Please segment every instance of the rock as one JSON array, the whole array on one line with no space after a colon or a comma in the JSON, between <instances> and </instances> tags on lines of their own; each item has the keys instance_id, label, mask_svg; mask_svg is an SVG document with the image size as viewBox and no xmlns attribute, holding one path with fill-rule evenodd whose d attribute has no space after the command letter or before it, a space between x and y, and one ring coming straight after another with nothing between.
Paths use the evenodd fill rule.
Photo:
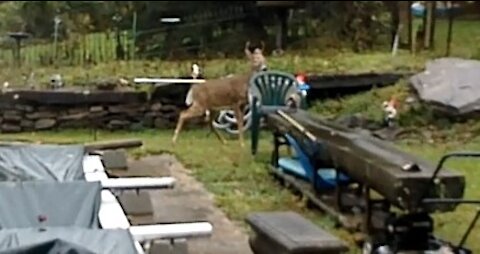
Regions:
<instances>
[{"instance_id":1,"label":"rock","mask_svg":"<svg viewBox=\"0 0 480 254\"><path fill-rule=\"evenodd\" d=\"M173 105L165 105L161 107L160 111L163 113L178 112L179 110L179 108L177 106Z\"/></svg>"},{"instance_id":2,"label":"rock","mask_svg":"<svg viewBox=\"0 0 480 254\"><path fill-rule=\"evenodd\" d=\"M124 113L132 115L133 114L138 114L136 113L145 111L145 106L143 105L132 104L130 105L117 105L109 106L108 111L112 113Z\"/></svg>"},{"instance_id":3,"label":"rock","mask_svg":"<svg viewBox=\"0 0 480 254\"><path fill-rule=\"evenodd\" d=\"M150 106L150 110L153 111L160 111L161 107L162 109L162 104L158 102L156 103L155 103Z\"/></svg>"},{"instance_id":4,"label":"rock","mask_svg":"<svg viewBox=\"0 0 480 254\"><path fill-rule=\"evenodd\" d=\"M56 113L49 111L37 111L39 112L30 113L25 115L27 119L32 120L34 120L46 118L56 118Z\"/></svg>"},{"instance_id":5,"label":"rock","mask_svg":"<svg viewBox=\"0 0 480 254\"><path fill-rule=\"evenodd\" d=\"M100 112L104 110L103 106L93 106L89 108L89 111L93 113L95 113Z\"/></svg>"},{"instance_id":6,"label":"rock","mask_svg":"<svg viewBox=\"0 0 480 254\"><path fill-rule=\"evenodd\" d=\"M20 123L20 127L21 125L22 129L26 129L30 130L34 128L35 123L33 121L26 119L22 119Z\"/></svg>"},{"instance_id":7,"label":"rock","mask_svg":"<svg viewBox=\"0 0 480 254\"><path fill-rule=\"evenodd\" d=\"M47 119L40 119L36 121L34 126L35 130L45 130L53 128L56 124L58 122L54 119L50 118L45 118Z\"/></svg>"},{"instance_id":8,"label":"rock","mask_svg":"<svg viewBox=\"0 0 480 254\"><path fill-rule=\"evenodd\" d=\"M5 123L1 125L1 129L3 133L14 133L21 132L22 130L20 126L12 124L6 123Z\"/></svg>"},{"instance_id":9,"label":"rock","mask_svg":"<svg viewBox=\"0 0 480 254\"><path fill-rule=\"evenodd\" d=\"M128 127L130 124L130 122L125 120L112 120L108 122L107 127L107 128L112 129L120 129Z\"/></svg>"},{"instance_id":10,"label":"rock","mask_svg":"<svg viewBox=\"0 0 480 254\"><path fill-rule=\"evenodd\" d=\"M6 122L13 122L17 123L21 121L22 117L20 112L15 110L8 110L3 113L3 120Z\"/></svg>"},{"instance_id":11,"label":"rock","mask_svg":"<svg viewBox=\"0 0 480 254\"><path fill-rule=\"evenodd\" d=\"M82 112L80 113L65 115L58 117L58 120L63 121L77 121L85 118L89 115L88 112Z\"/></svg>"},{"instance_id":12,"label":"rock","mask_svg":"<svg viewBox=\"0 0 480 254\"><path fill-rule=\"evenodd\" d=\"M15 104L15 109L26 112L30 113L34 111L34 107L30 105Z\"/></svg>"},{"instance_id":13,"label":"rock","mask_svg":"<svg viewBox=\"0 0 480 254\"><path fill-rule=\"evenodd\" d=\"M99 111L97 112L90 112L88 116L88 118L93 119L98 119L104 117L108 115L108 111Z\"/></svg>"},{"instance_id":14,"label":"rock","mask_svg":"<svg viewBox=\"0 0 480 254\"><path fill-rule=\"evenodd\" d=\"M113 105L108 107L108 111L112 113L119 113L126 112L128 109L128 105Z\"/></svg>"},{"instance_id":15,"label":"rock","mask_svg":"<svg viewBox=\"0 0 480 254\"><path fill-rule=\"evenodd\" d=\"M131 110L127 110L125 113L127 116L136 118L138 116L142 117L145 111L141 109L129 109Z\"/></svg>"},{"instance_id":16,"label":"rock","mask_svg":"<svg viewBox=\"0 0 480 254\"><path fill-rule=\"evenodd\" d=\"M166 119L158 117L159 118L155 118L154 123L154 127L160 129L164 129L169 127L170 125L171 127L171 122Z\"/></svg>"},{"instance_id":17,"label":"rock","mask_svg":"<svg viewBox=\"0 0 480 254\"><path fill-rule=\"evenodd\" d=\"M11 110L7 110L3 111L3 115L22 115L22 112L18 110L10 109Z\"/></svg>"},{"instance_id":18,"label":"rock","mask_svg":"<svg viewBox=\"0 0 480 254\"><path fill-rule=\"evenodd\" d=\"M89 112L89 108L85 107L78 107L80 108L74 107L76 108L71 108L67 110L68 114L72 114L85 113Z\"/></svg>"},{"instance_id":19,"label":"rock","mask_svg":"<svg viewBox=\"0 0 480 254\"><path fill-rule=\"evenodd\" d=\"M151 117L155 118L158 117L162 117L164 114L160 112L156 112L148 111L150 112L146 112L144 115L144 117Z\"/></svg>"}]
</instances>

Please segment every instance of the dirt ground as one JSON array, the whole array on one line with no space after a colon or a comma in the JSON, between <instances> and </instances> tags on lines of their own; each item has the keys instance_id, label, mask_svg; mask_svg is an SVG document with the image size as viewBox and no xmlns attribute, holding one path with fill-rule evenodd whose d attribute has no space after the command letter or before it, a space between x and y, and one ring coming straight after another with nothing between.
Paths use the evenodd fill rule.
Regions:
<instances>
[{"instance_id":1,"label":"dirt ground","mask_svg":"<svg viewBox=\"0 0 480 254\"><path fill-rule=\"evenodd\" d=\"M154 211L153 217L151 216L133 219L132 224L200 221L209 221L213 226L213 235L209 238L189 239L188 244L189 254L252 254L248 244L248 237L244 230L230 221L222 211L214 205L213 197L209 192L204 189L203 185L190 176L188 171L173 155L164 155L145 157L138 160L129 159L129 167L128 171L120 171L116 170L114 174L120 176L173 176L177 181L174 189L149 191Z\"/></svg>"}]
</instances>

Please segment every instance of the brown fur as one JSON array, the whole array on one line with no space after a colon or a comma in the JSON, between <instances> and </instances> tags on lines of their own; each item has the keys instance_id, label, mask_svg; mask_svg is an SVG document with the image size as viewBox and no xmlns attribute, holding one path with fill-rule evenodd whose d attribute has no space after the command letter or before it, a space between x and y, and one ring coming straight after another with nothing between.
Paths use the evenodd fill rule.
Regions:
<instances>
[{"instance_id":1,"label":"brown fur","mask_svg":"<svg viewBox=\"0 0 480 254\"><path fill-rule=\"evenodd\" d=\"M219 110L228 109L232 109L235 113L235 117L237 121L239 132L239 140L242 147L244 146L243 135L243 120L244 116L243 107L248 101L248 84L251 77L260 66L258 66L258 62L251 62L252 67L250 71L247 73L219 79L209 80L204 83L192 86L191 90L192 104L189 108L181 112L177 124L172 141L175 144L181 130L185 121L194 117L199 117L205 114L205 112L209 112L213 113L207 119L212 130L222 143L226 144L225 140L213 125L213 120ZM259 54L263 56L261 52L257 53ZM250 59L249 55L246 56Z\"/></svg>"}]
</instances>

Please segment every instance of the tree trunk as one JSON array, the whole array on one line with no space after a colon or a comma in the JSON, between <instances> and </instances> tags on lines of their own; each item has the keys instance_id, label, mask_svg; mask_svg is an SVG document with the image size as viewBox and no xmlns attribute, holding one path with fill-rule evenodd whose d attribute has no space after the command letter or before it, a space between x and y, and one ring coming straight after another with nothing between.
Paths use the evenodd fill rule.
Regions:
<instances>
[{"instance_id":1,"label":"tree trunk","mask_svg":"<svg viewBox=\"0 0 480 254\"><path fill-rule=\"evenodd\" d=\"M400 23L399 14L399 7L397 2L395 1L384 1L384 3L388 8L390 12L391 16L391 47L393 47L395 42L395 38L398 31L399 31L398 28Z\"/></svg>"},{"instance_id":2,"label":"tree trunk","mask_svg":"<svg viewBox=\"0 0 480 254\"><path fill-rule=\"evenodd\" d=\"M400 34L400 43L403 47L407 47L411 48L412 40L412 35L411 37L412 32L411 25L412 27L410 5L411 1L397 1L398 9L398 17L399 23L401 27Z\"/></svg>"},{"instance_id":3,"label":"tree trunk","mask_svg":"<svg viewBox=\"0 0 480 254\"><path fill-rule=\"evenodd\" d=\"M277 10L277 24L276 45L276 50L284 50L286 42L286 40L288 29L287 21L288 15L288 9L282 8Z\"/></svg>"}]
</instances>

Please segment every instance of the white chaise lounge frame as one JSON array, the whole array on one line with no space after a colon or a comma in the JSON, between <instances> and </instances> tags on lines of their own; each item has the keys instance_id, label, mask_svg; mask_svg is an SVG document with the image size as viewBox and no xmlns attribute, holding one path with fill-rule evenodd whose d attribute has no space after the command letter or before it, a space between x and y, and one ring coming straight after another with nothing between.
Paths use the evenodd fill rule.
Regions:
<instances>
[{"instance_id":1,"label":"white chaise lounge frame","mask_svg":"<svg viewBox=\"0 0 480 254\"><path fill-rule=\"evenodd\" d=\"M100 181L104 189L101 194L101 204L99 214L99 220L102 228L109 229L128 229L135 240L135 246L139 254L145 254L141 243L147 243L156 239L167 239L201 237L207 237L211 235L214 227L208 222L178 223L149 225L135 226L130 225L128 219L116 197L111 190L142 189L152 189L173 188L175 183L175 179L171 177L157 177L159 178L145 177L117 178L108 178L104 167L100 155L86 154L83 160L83 169L87 182Z\"/></svg>"}]
</instances>

